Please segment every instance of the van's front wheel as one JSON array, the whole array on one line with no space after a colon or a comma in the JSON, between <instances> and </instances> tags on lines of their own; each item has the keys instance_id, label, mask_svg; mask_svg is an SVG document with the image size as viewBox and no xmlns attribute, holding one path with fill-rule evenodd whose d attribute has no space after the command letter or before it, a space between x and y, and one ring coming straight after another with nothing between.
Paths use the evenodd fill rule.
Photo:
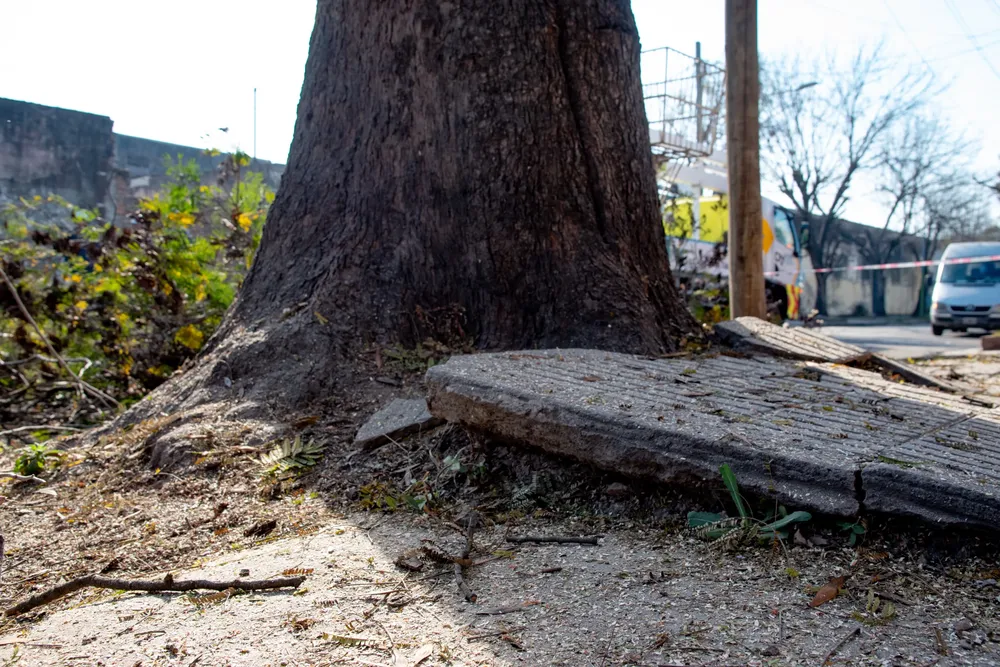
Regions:
<instances>
[{"instance_id":1,"label":"van's front wheel","mask_svg":"<svg viewBox=\"0 0 1000 667\"><path fill-rule=\"evenodd\" d=\"M944 328L939 326L933 325L932 326L932 332L934 336L940 336L944 333Z\"/></svg>"}]
</instances>

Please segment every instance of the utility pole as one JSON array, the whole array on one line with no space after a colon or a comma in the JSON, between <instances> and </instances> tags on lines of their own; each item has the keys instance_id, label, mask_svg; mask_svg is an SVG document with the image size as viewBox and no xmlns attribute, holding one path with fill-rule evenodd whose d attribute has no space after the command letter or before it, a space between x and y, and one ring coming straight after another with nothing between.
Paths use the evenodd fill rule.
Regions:
<instances>
[{"instance_id":1,"label":"utility pole","mask_svg":"<svg viewBox=\"0 0 1000 667\"><path fill-rule=\"evenodd\" d=\"M759 82L757 36L757 0L726 0L726 102L729 199L729 227L728 246L730 309L731 317L754 316L762 318L766 317L765 286L763 272L763 222L760 188L759 144Z\"/></svg>"}]
</instances>

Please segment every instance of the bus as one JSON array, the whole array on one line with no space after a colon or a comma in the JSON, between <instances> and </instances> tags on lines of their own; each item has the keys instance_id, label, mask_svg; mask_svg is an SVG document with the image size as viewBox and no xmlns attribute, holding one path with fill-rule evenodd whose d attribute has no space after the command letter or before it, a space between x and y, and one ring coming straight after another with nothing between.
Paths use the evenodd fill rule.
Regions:
<instances>
[{"instance_id":1,"label":"bus","mask_svg":"<svg viewBox=\"0 0 1000 667\"><path fill-rule=\"evenodd\" d=\"M720 281L728 278L728 260L726 249L729 224L728 199L725 193L700 188L700 196L679 196L668 198L663 208L663 224L672 270L683 279L699 275L713 277ZM776 304L783 319L800 319L800 301L805 282L802 260L803 252L792 212L762 197L763 262L768 303Z\"/></svg>"}]
</instances>

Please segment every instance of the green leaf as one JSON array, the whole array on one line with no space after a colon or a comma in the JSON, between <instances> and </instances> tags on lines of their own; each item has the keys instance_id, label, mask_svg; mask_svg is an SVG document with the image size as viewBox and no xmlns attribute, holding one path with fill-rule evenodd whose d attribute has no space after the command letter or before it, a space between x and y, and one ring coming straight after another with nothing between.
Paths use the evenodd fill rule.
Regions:
<instances>
[{"instance_id":1,"label":"green leaf","mask_svg":"<svg viewBox=\"0 0 1000 667\"><path fill-rule=\"evenodd\" d=\"M762 527L761 531L777 531L793 523L802 522L807 522L812 518L810 513L805 511L796 511L774 522Z\"/></svg>"},{"instance_id":2,"label":"green leaf","mask_svg":"<svg viewBox=\"0 0 1000 667\"><path fill-rule=\"evenodd\" d=\"M695 528L721 521L723 518L721 514L708 512L699 512L693 511L688 513L688 527Z\"/></svg>"},{"instance_id":3,"label":"green leaf","mask_svg":"<svg viewBox=\"0 0 1000 667\"><path fill-rule=\"evenodd\" d=\"M729 491L739 514L742 519L750 518L751 514L746 507L740 494L737 479L731 468L728 464L724 464L720 467L720 471L724 484Z\"/></svg>"}]
</instances>

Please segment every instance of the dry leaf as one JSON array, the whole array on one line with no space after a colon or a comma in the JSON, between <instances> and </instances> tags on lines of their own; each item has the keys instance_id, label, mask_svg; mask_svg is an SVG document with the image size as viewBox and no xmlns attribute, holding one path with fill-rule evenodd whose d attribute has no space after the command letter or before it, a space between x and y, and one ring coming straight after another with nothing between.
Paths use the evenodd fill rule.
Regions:
<instances>
[{"instance_id":1,"label":"dry leaf","mask_svg":"<svg viewBox=\"0 0 1000 667\"><path fill-rule=\"evenodd\" d=\"M409 667L416 667L434 654L434 644L426 644L415 650L409 657Z\"/></svg>"},{"instance_id":2,"label":"dry leaf","mask_svg":"<svg viewBox=\"0 0 1000 667\"><path fill-rule=\"evenodd\" d=\"M845 575L839 577L831 578L829 582L820 588L813 599L809 604L810 607L817 607L831 600L837 596L839 591L844 586L846 579Z\"/></svg>"}]
</instances>

